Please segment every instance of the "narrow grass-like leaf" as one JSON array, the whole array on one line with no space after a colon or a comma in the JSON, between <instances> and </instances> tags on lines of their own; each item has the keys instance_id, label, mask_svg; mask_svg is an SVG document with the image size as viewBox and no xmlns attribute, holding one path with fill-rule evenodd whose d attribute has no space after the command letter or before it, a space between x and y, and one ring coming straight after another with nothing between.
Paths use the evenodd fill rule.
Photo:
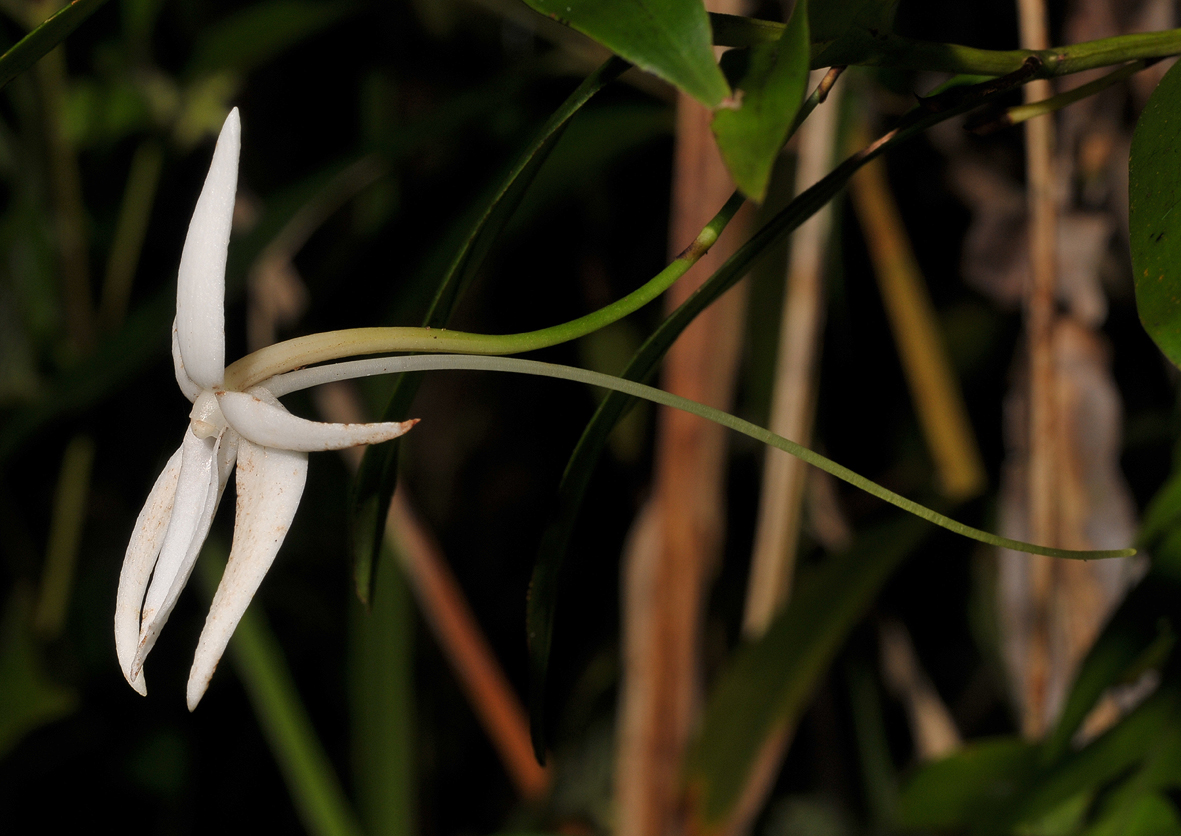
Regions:
<instances>
[{"instance_id":1,"label":"narrow grass-like leaf","mask_svg":"<svg viewBox=\"0 0 1181 836\"><path fill-rule=\"evenodd\" d=\"M1134 131L1129 167L1129 229L1137 308L1144 328L1172 363L1181 367L1181 209L1181 121L1176 117L1181 111L1181 71L1176 65L1165 74L1148 101Z\"/></svg>"},{"instance_id":2,"label":"narrow grass-like leaf","mask_svg":"<svg viewBox=\"0 0 1181 836\"><path fill-rule=\"evenodd\" d=\"M30 32L16 44L0 56L0 88L22 72L29 68L60 43L107 0L74 0Z\"/></svg>"},{"instance_id":3,"label":"narrow grass-like leaf","mask_svg":"<svg viewBox=\"0 0 1181 836\"><path fill-rule=\"evenodd\" d=\"M228 646L235 669L247 693L263 732L282 773L298 813L308 832L316 836L361 836L362 831L329 759L307 715L278 643L256 604L245 612ZM209 540L197 565L203 591L211 598L225 567L226 548Z\"/></svg>"},{"instance_id":4,"label":"narrow grass-like leaf","mask_svg":"<svg viewBox=\"0 0 1181 836\"><path fill-rule=\"evenodd\" d=\"M693 822L691 833L717 834L732 815L766 742L784 729L796 725L817 684L853 626L898 564L914 550L929 529L914 519L902 519L861 535L850 549L825 563L758 640L742 648L730 668L721 676L709 698L699 735L688 754L686 778Z\"/></svg>"},{"instance_id":5,"label":"narrow grass-like leaf","mask_svg":"<svg viewBox=\"0 0 1181 836\"><path fill-rule=\"evenodd\" d=\"M1004 93L1004 85L966 89L956 103L937 115L914 110L896 130L849 158L820 181L800 194L761 228L657 328L633 356L621 377L634 381L648 380L673 342L697 315L738 282L763 255L838 194L860 167L893 146L921 133L924 129ZM580 507L595 466L613 428L633 404L630 398L614 391L601 402L570 456L559 487L556 514L543 534L530 585L527 612L530 664L530 709L534 746L539 758L543 756L544 697L560 573Z\"/></svg>"},{"instance_id":6,"label":"narrow grass-like leaf","mask_svg":"<svg viewBox=\"0 0 1181 836\"><path fill-rule=\"evenodd\" d=\"M549 119L531 144L509 170L478 215L443 276L423 322L425 327L439 327L446 324L461 289L481 265L496 238L505 227L529 186L573 117L594 95L628 68L627 62L613 57L586 78ZM367 448L350 496L350 527L356 589L361 602L368 604L372 596L376 557L382 545L387 509L396 484L398 443L393 442ZM404 421L419 385L418 378L402 376L396 383L381 421Z\"/></svg>"},{"instance_id":7,"label":"narrow grass-like leaf","mask_svg":"<svg viewBox=\"0 0 1181 836\"><path fill-rule=\"evenodd\" d=\"M350 654L349 661L354 777L360 811L370 836L400 836L414 832L414 751L413 630L414 621L412 600L399 565L387 548L382 552L377 575L378 593L371 609L367 611L356 600L350 603Z\"/></svg>"},{"instance_id":8,"label":"narrow grass-like leaf","mask_svg":"<svg viewBox=\"0 0 1181 836\"><path fill-rule=\"evenodd\" d=\"M585 34L636 66L669 82L712 110L731 92L715 61L712 49L709 19L701 0L524 0L535 10Z\"/></svg>"},{"instance_id":9,"label":"narrow grass-like leaf","mask_svg":"<svg viewBox=\"0 0 1181 836\"><path fill-rule=\"evenodd\" d=\"M711 127L726 165L738 188L750 198L760 203L764 200L773 165L785 143L804 98L809 72L809 42L807 2L799 0L781 36L776 42L757 45L744 50L732 50L723 56L722 64L735 90L733 98L715 111Z\"/></svg>"}]
</instances>

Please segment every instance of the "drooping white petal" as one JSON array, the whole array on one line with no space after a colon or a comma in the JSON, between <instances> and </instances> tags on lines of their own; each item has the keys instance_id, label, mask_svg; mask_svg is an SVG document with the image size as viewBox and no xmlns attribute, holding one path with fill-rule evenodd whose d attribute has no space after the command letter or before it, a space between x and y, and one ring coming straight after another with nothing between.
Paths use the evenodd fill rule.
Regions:
<instances>
[{"instance_id":1,"label":"drooping white petal","mask_svg":"<svg viewBox=\"0 0 1181 836\"><path fill-rule=\"evenodd\" d=\"M175 377L182 392L190 402L194 402L203 390L188 375L185 369L183 360L180 350L177 325L175 318L172 330L172 354Z\"/></svg>"},{"instance_id":2,"label":"drooping white petal","mask_svg":"<svg viewBox=\"0 0 1181 836\"><path fill-rule=\"evenodd\" d=\"M223 383L225 362L224 283L229 238L236 192L238 161L240 146L240 120L236 107L226 119L217 143L209 171L192 217L182 252L178 274L177 311L176 321L180 354L189 379L205 390Z\"/></svg>"},{"instance_id":3,"label":"drooping white petal","mask_svg":"<svg viewBox=\"0 0 1181 836\"><path fill-rule=\"evenodd\" d=\"M287 533L303 492L307 473L307 453L262 447L243 438L239 448L237 468L237 507L232 547L226 568L211 605L197 648L187 687L187 705L191 712L202 697L235 629L273 561Z\"/></svg>"},{"instance_id":4,"label":"drooping white petal","mask_svg":"<svg viewBox=\"0 0 1181 836\"><path fill-rule=\"evenodd\" d=\"M132 681L138 677L144 660L152 648L193 568L197 555L207 535L220 495L219 462L217 462L221 437L197 438L189 427L186 431L181 449L181 464L171 516L151 581L144 600L137 646L130 673Z\"/></svg>"},{"instance_id":5,"label":"drooping white petal","mask_svg":"<svg viewBox=\"0 0 1181 836\"><path fill-rule=\"evenodd\" d=\"M139 639L141 606L151 573L161 549L170 519L180 471L182 450L178 449L168 461L155 483L137 519L120 573L114 622L117 657L128 683L141 695L146 695L146 687L143 676L132 679L131 669Z\"/></svg>"},{"instance_id":6,"label":"drooping white petal","mask_svg":"<svg viewBox=\"0 0 1181 836\"><path fill-rule=\"evenodd\" d=\"M256 387L247 392L218 392L217 396L225 419L243 438L265 447L307 452L342 449L353 446L383 442L402 435L417 423L417 419L403 422L356 424L335 424L315 422L292 415L282 408L271 394L261 387Z\"/></svg>"}]
</instances>

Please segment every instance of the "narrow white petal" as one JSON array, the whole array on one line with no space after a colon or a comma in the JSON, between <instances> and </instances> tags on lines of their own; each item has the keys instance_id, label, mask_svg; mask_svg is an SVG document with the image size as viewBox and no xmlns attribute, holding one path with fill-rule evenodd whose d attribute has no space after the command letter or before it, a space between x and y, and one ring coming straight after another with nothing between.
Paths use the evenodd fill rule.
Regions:
<instances>
[{"instance_id":1,"label":"narrow white petal","mask_svg":"<svg viewBox=\"0 0 1181 836\"><path fill-rule=\"evenodd\" d=\"M417 423L417 419L403 422L356 424L335 424L315 422L292 415L280 406L277 400L261 387L256 387L249 392L218 392L217 396L226 420L243 438L265 447L307 452L342 449L353 446L383 442L402 435Z\"/></svg>"},{"instance_id":2,"label":"narrow white petal","mask_svg":"<svg viewBox=\"0 0 1181 836\"><path fill-rule=\"evenodd\" d=\"M234 631L273 561L287 533L303 492L307 473L307 453L262 447L242 438L238 454L237 477L237 505L233 542L226 568L215 595L199 640L187 686L187 703L190 711L194 709L202 697Z\"/></svg>"},{"instance_id":3,"label":"narrow white petal","mask_svg":"<svg viewBox=\"0 0 1181 836\"><path fill-rule=\"evenodd\" d=\"M198 439L189 427L186 431L181 450L181 463L172 513L152 578L145 597L136 652L131 667L131 679L138 678L144 661L154 644L192 570L194 563L208 533L220 493L217 463L220 437Z\"/></svg>"},{"instance_id":4,"label":"narrow white petal","mask_svg":"<svg viewBox=\"0 0 1181 836\"><path fill-rule=\"evenodd\" d=\"M170 458L155 483L137 519L120 573L114 621L116 648L119 664L130 685L141 695L147 694L143 676L132 679L131 669L139 637L141 607L150 576L160 551L171 514L181 467L182 450L178 449Z\"/></svg>"},{"instance_id":5,"label":"narrow white petal","mask_svg":"<svg viewBox=\"0 0 1181 836\"><path fill-rule=\"evenodd\" d=\"M229 239L237 184L237 174L240 145L240 121L236 107L226 119L216 146L209 171L192 217L182 252L178 274L177 311L176 320L180 355L189 378L203 389L220 386L224 379L225 337L224 312L224 282Z\"/></svg>"},{"instance_id":6,"label":"narrow white petal","mask_svg":"<svg viewBox=\"0 0 1181 836\"><path fill-rule=\"evenodd\" d=\"M193 381L186 372L180 350L177 325L175 318L172 330L172 354L175 377L182 392L190 402L194 402L203 389Z\"/></svg>"}]
</instances>

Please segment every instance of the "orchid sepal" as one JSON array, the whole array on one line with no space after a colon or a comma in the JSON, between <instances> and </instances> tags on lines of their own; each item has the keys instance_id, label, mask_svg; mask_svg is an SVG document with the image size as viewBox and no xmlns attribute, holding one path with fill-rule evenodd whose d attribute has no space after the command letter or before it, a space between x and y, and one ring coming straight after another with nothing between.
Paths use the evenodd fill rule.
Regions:
<instances>
[{"instance_id":1,"label":"orchid sepal","mask_svg":"<svg viewBox=\"0 0 1181 836\"><path fill-rule=\"evenodd\" d=\"M245 393L225 390L224 278L235 197L241 128L236 108L225 121L185 241L178 272L177 307L172 336L173 367L179 388L193 406L181 447L172 457L155 483L137 520L121 572L115 612L116 652L125 677L138 694L147 694L141 669L193 569L232 470L238 468L237 513L231 555L199 642L186 692L190 710L200 701L227 643L277 553L289 529L306 482L307 451L336 449L387 440L404 434L416 421L375 424L323 424L292 416L262 384Z\"/></svg>"}]
</instances>

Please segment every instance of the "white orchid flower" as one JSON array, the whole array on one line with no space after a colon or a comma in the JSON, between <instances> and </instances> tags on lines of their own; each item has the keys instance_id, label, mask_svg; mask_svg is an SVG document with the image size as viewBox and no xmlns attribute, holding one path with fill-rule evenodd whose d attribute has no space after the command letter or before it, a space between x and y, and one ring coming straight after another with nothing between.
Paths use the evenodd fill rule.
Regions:
<instances>
[{"instance_id":1,"label":"white orchid flower","mask_svg":"<svg viewBox=\"0 0 1181 836\"><path fill-rule=\"evenodd\" d=\"M200 636L187 687L187 705L192 711L200 700L234 630L275 557L290 526L305 486L308 451L339 449L388 440L404 434L415 422L364 424L324 424L299 418L286 411L264 382L244 392L225 391L224 278L236 190L241 124L236 107L225 121L189 227L180 262L172 351L177 382L193 407L180 449L169 459L141 511L122 566L114 620L117 657L128 683L140 694L147 694L142 667L191 573L230 474L237 463L237 502L235 528L229 559Z\"/></svg>"}]
</instances>

